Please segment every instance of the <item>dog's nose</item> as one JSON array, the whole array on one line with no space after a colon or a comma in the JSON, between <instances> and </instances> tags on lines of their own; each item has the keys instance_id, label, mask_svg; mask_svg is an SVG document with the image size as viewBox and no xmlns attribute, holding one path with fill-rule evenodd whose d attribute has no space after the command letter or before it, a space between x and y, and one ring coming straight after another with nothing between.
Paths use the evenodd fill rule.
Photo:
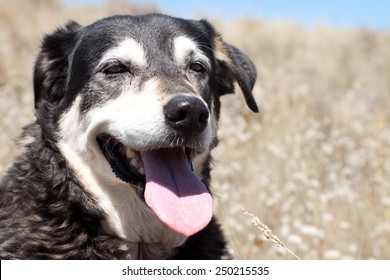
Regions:
<instances>
[{"instance_id":1,"label":"dog's nose","mask_svg":"<svg viewBox=\"0 0 390 280\"><path fill-rule=\"evenodd\" d=\"M181 133L187 136L191 135L195 135L199 134L204 131L207 125L209 117L209 111L206 105L203 101L198 98L194 96L182 95L178 95L169 100L164 107L164 112L166 121L172 128Z\"/></svg>"}]
</instances>

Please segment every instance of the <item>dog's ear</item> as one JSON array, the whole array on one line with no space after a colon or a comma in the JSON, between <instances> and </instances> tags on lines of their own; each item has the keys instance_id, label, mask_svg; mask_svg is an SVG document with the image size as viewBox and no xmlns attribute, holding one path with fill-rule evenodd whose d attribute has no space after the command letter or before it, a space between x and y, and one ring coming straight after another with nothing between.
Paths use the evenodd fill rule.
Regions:
<instances>
[{"instance_id":1,"label":"dog's ear","mask_svg":"<svg viewBox=\"0 0 390 280\"><path fill-rule=\"evenodd\" d=\"M252 93L253 88L256 80L257 74L255 66L249 58L237 48L224 42L220 36L216 36L214 40L215 54L221 68L222 76L219 81L221 95L235 92L234 91L234 82L236 81L244 94L245 100L249 108L254 112L260 112Z\"/></svg>"},{"instance_id":2,"label":"dog's ear","mask_svg":"<svg viewBox=\"0 0 390 280\"><path fill-rule=\"evenodd\" d=\"M77 40L78 31L82 28L78 23L71 21L63 28L58 29L53 33L44 37L41 47L41 50L35 63L34 74L34 94L35 108L37 108L40 101L45 100L50 103L53 103L61 100L64 95L67 75L68 71L69 56L71 53Z\"/></svg>"}]
</instances>

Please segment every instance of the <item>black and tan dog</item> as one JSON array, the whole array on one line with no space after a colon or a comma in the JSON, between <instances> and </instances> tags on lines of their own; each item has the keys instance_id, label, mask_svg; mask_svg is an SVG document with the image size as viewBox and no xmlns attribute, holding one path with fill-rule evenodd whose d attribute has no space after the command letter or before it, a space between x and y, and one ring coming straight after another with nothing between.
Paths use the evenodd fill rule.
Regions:
<instances>
[{"instance_id":1,"label":"black and tan dog","mask_svg":"<svg viewBox=\"0 0 390 280\"><path fill-rule=\"evenodd\" d=\"M220 112L220 96L234 92L234 82L238 83L251 110L258 111L252 92L257 73L252 62L236 48L224 42L208 22L187 20L156 14L137 16L117 16L104 19L85 27L73 22L45 37L35 66L34 81L36 122L26 127L20 140L21 151L0 185L0 259L101 259L217 259L228 257L222 232L213 216L213 205L209 187L211 151L217 144L217 123Z\"/></svg>"}]
</instances>

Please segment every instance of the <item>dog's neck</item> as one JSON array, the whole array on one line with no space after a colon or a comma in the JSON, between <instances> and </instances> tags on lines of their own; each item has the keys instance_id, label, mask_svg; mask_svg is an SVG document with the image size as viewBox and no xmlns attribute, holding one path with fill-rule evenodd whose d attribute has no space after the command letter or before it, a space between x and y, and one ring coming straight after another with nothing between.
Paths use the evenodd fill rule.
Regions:
<instances>
[{"instance_id":1,"label":"dog's neck","mask_svg":"<svg viewBox=\"0 0 390 280\"><path fill-rule=\"evenodd\" d=\"M162 259L169 258L175 249L180 246L186 241L186 237L172 230L159 220L155 213L151 211L141 199L131 186L127 185L116 185L104 190L105 194L97 194L102 205L106 208L107 218L104 226L108 232L112 232L126 240L130 243L129 248L132 256L136 259Z\"/></svg>"},{"instance_id":2,"label":"dog's neck","mask_svg":"<svg viewBox=\"0 0 390 280\"><path fill-rule=\"evenodd\" d=\"M94 162L90 157L87 161L76 153L67 144L59 142L58 147L62 154L67 160L68 164L86 191L88 191L96 200L98 204L105 214L106 218L102 223L103 229L109 234L114 234L128 241L128 249L133 259L162 259L169 258L177 247L181 246L186 241L186 237L174 231L160 221L153 211L141 200L134 187L121 181L115 182L108 180L104 173L97 176L90 167L93 161L95 169L98 163ZM99 170L105 170L108 168L103 168Z\"/></svg>"}]
</instances>

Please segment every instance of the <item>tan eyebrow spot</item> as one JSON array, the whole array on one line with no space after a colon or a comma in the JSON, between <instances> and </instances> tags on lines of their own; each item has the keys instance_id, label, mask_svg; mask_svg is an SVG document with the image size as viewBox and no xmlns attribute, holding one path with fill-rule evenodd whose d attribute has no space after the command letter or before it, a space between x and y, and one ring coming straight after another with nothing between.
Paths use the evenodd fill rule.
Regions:
<instances>
[{"instance_id":1,"label":"tan eyebrow spot","mask_svg":"<svg viewBox=\"0 0 390 280\"><path fill-rule=\"evenodd\" d=\"M232 62L226 49L222 40L220 36L215 36L213 42L215 50L214 53L215 57L219 60L224 62L230 66L232 65Z\"/></svg>"}]
</instances>

